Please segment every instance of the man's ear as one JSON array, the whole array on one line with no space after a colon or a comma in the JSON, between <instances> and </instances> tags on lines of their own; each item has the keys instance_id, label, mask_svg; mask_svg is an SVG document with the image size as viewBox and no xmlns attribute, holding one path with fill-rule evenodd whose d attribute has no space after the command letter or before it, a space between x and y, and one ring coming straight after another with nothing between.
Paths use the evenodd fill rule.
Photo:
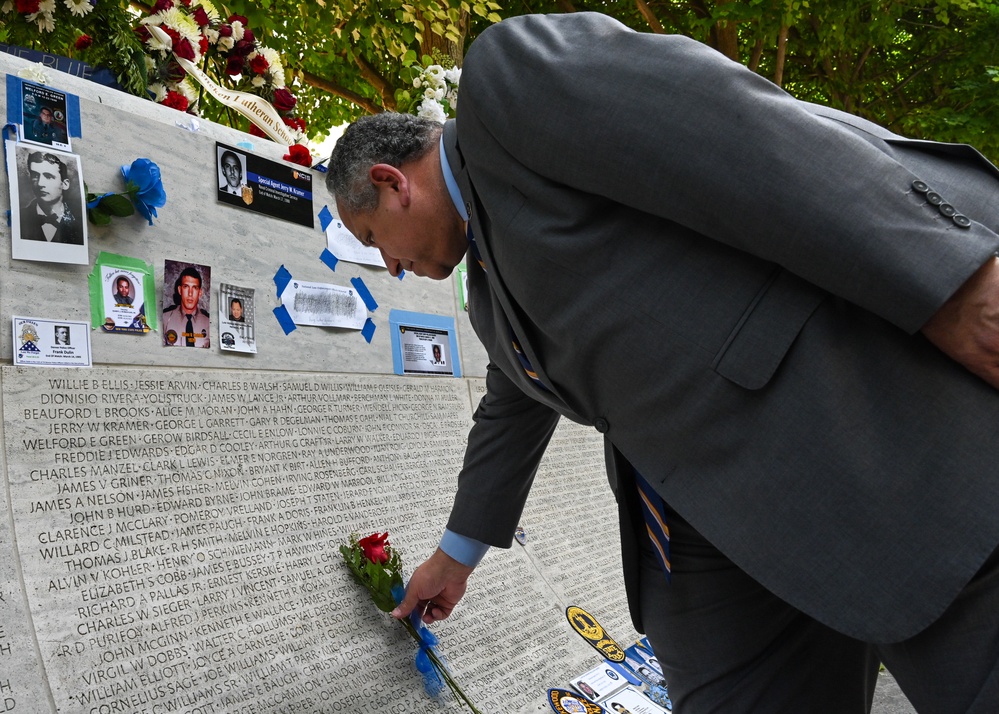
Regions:
<instances>
[{"instance_id":1,"label":"man's ear","mask_svg":"<svg viewBox=\"0 0 999 714\"><path fill-rule=\"evenodd\" d=\"M370 180L377 190L387 189L398 194L398 200L404 205L408 205L410 189L407 176L399 169L388 164L380 163L372 166L369 171Z\"/></svg>"}]
</instances>

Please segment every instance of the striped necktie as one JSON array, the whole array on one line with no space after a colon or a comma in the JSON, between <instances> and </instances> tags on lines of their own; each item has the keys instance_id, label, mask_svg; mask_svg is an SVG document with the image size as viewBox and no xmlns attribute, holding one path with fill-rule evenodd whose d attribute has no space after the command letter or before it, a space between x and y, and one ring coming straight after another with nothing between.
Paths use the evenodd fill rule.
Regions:
<instances>
[{"instance_id":1,"label":"striped necktie","mask_svg":"<svg viewBox=\"0 0 999 714\"><path fill-rule=\"evenodd\" d=\"M667 581L671 583L671 568L669 548L669 531L666 521L662 499L641 475L635 470L636 483L640 499L647 532ZM510 337L514 351L523 369L532 382L545 391L550 391L539 378L529 359L523 350L511 326ZM485 272L486 266L482 259L470 225L467 230L467 236L472 254Z\"/></svg>"}]
</instances>

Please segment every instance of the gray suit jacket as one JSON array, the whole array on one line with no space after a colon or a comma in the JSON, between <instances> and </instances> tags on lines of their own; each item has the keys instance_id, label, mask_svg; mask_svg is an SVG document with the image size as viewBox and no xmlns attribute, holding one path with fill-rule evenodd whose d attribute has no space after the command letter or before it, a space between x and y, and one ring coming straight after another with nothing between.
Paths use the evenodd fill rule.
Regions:
<instances>
[{"instance_id":1,"label":"gray suit jacket","mask_svg":"<svg viewBox=\"0 0 999 714\"><path fill-rule=\"evenodd\" d=\"M486 394L476 413L449 528L494 545L509 546L539 459L560 414L598 429L607 439L611 486L637 468L669 503L726 555L777 595L838 630L868 641L894 641L913 635L937 618L999 542L999 394L934 349L917 329L999 246L999 182L996 170L971 148L906 140L858 118L797 101L755 74L688 38L635 33L605 16L585 14L507 19L475 40L464 65L458 121L445 126L445 144L487 272L468 260L471 322L491 357ZM530 384L509 345L513 331L550 392ZM623 527L626 579L633 579L633 529ZM640 630L641 615L632 596L632 614Z\"/></svg>"}]
</instances>

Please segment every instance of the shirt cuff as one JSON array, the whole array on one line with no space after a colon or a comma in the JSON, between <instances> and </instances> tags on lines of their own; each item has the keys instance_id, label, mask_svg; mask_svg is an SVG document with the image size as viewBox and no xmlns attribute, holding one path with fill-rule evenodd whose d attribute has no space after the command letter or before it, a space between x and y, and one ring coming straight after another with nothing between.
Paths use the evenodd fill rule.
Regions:
<instances>
[{"instance_id":1,"label":"shirt cuff","mask_svg":"<svg viewBox=\"0 0 999 714\"><path fill-rule=\"evenodd\" d=\"M439 547L444 553L466 566L473 568L477 566L490 548L488 544L476 540L445 529Z\"/></svg>"}]
</instances>

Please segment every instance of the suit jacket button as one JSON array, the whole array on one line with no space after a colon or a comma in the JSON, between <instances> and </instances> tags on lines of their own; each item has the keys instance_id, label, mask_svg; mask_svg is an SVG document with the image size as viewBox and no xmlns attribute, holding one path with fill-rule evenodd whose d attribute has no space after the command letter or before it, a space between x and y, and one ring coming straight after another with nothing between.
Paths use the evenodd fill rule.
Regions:
<instances>
[{"instance_id":1,"label":"suit jacket button","mask_svg":"<svg viewBox=\"0 0 999 714\"><path fill-rule=\"evenodd\" d=\"M946 217L952 217L957 214L956 210L951 204L947 203L943 203L938 206L939 213Z\"/></svg>"},{"instance_id":2,"label":"suit jacket button","mask_svg":"<svg viewBox=\"0 0 999 714\"><path fill-rule=\"evenodd\" d=\"M952 220L958 227L965 228L969 228L971 225L971 220L962 214L957 214L953 215Z\"/></svg>"},{"instance_id":3,"label":"suit jacket button","mask_svg":"<svg viewBox=\"0 0 999 714\"><path fill-rule=\"evenodd\" d=\"M938 206L944 202L943 197L939 194L933 191L929 191L926 195L927 202L933 205Z\"/></svg>"},{"instance_id":4,"label":"suit jacket button","mask_svg":"<svg viewBox=\"0 0 999 714\"><path fill-rule=\"evenodd\" d=\"M911 185L913 189L917 192L921 193L925 193L929 191L928 185L924 182L920 180L914 180Z\"/></svg>"},{"instance_id":5,"label":"suit jacket button","mask_svg":"<svg viewBox=\"0 0 999 714\"><path fill-rule=\"evenodd\" d=\"M600 417L595 420L594 425L595 429L600 433L607 433L610 427L609 423L604 417Z\"/></svg>"}]
</instances>

